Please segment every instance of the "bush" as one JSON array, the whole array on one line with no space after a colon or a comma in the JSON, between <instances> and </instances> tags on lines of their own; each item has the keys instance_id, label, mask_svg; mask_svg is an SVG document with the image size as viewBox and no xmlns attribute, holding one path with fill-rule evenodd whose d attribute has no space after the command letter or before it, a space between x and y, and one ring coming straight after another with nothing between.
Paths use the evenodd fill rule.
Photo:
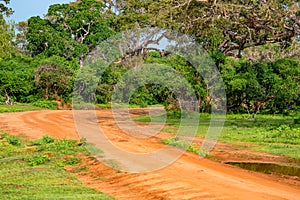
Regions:
<instances>
[{"instance_id":1,"label":"bush","mask_svg":"<svg viewBox=\"0 0 300 200\"><path fill-rule=\"evenodd\" d=\"M6 138L6 139L9 144L16 146L21 146L21 144L22 144L20 139L18 137L11 135Z\"/></svg>"},{"instance_id":2,"label":"bush","mask_svg":"<svg viewBox=\"0 0 300 200\"><path fill-rule=\"evenodd\" d=\"M81 158L79 157L71 157L66 160L64 162L65 165L70 166L78 165L81 161Z\"/></svg>"},{"instance_id":3,"label":"bush","mask_svg":"<svg viewBox=\"0 0 300 200\"><path fill-rule=\"evenodd\" d=\"M299 114L295 116L294 119L294 124L300 124L300 114Z\"/></svg>"},{"instance_id":4,"label":"bush","mask_svg":"<svg viewBox=\"0 0 300 200\"><path fill-rule=\"evenodd\" d=\"M45 145L50 144L55 142L55 139L53 137L46 135L44 136L40 139L31 141L30 144L34 146L34 145L38 146L41 145Z\"/></svg>"},{"instance_id":5,"label":"bush","mask_svg":"<svg viewBox=\"0 0 300 200\"><path fill-rule=\"evenodd\" d=\"M42 141L44 145L45 144L53 143L55 140L53 137L46 135L42 137Z\"/></svg>"},{"instance_id":6,"label":"bush","mask_svg":"<svg viewBox=\"0 0 300 200\"><path fill-rule=\"evenodd\" d=\"M46 155L34 155L36 156L32 156L26 159L29 165L31 166L35 166L45 164L45 163L50 161L50 158Z\"/></svg>"},{"instance_id":7,"label":"bush","mask_svg":"<svg viewBox=\"0 0 300 200\"><path fill-rule=\"evenodd\" d=\"M37 101L33 103L33 105L41 108L51 109L52 110L57 109L58 105L56 102L44 100L39 100L41 101Z\"/></svg>"},{"instance_id":8,"label":"bush","mask_svg":"<svg viewBox=\"0 0 300 200\"><path fill-rule=\"evenodd\" d=\"M42 98L41 94L37 93L39 94L25 96L20 99L22 103L23 102L28 103L33 103L38 101L42 99Z\"/></svg>"}]
</instances>

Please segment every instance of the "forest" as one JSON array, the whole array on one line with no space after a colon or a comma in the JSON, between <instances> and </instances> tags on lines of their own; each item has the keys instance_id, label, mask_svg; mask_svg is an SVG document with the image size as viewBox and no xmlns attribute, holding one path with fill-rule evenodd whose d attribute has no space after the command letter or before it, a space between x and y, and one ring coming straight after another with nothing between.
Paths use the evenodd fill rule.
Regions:
<instances>
[{"instance_id":1,"label":"forest","mask_svg":"<svg viewBox=\"0 0 300 200\"><path fill-rule=\"evenodd\" d=\"M44 17L34 16L25 21L17 23L5 19L14 12L8 6L11 0L0 0L0 104L29 103L44 103L58 101L68 104L72 104L72 94L75 80L79 70L83 67L84 60L104 41L124 31L148 28L153 31L156 27L166 30L174 30L190 36L206 51L213 60L222 77L225 87L227 102L227 113L248 113L254 116L258 113L279 114L289 115L300 112L300 58L299 60L300 8L298 1L290 0L283 1L273 0L268 1L250 0L149 0L79 0L66 4L55 4L50 6ZM127 61L137 56L143 63L164 64L179 72L191 84L196 95L199 111L204 112L210 112L212 102L205 81L189 62L179 55L170 55L150 46L157 41L149 41L138 49L130 49L134 52L124 52L124 56L109 66L98 81L94 100L96 104L109 104L116 84L133 66ZM159 104L165 105L167 109L178 109L174 94L165 85L155 84L145 84L137 89L130 98L130 104L145 106Z\"/></svg>"}]
</instances>

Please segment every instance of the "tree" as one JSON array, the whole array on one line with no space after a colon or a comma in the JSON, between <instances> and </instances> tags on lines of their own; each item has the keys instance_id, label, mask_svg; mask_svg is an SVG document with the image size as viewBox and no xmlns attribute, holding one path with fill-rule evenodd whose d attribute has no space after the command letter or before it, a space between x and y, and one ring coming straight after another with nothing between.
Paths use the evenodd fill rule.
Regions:
<instances>
[{"instance_id":1,"label":"tree","mask_svg":"<svg viewBox=\"0 0 300 200\"><path fill-rule=\"evenodd\" d=\"M267 61L272 62L282 58L289 58L300 61L300 45L298 41L293 41L289 47L285 48L284 48L279 44L268 44L251 48L245 50L243 56L252 62L262 62Z\"/></svg>"},{"instance_id":2,"label":"tree","mask_svg":"<svg viewBox=\"0 0 300 200\"><path fill-rule=\"evenodd\" d=\"M28 48L34 56L42 53L48 56L57 55L70 59L74 57L79 58L82 62L85 55L101 42L111 36L114 32L111 28L111 21L110 19L111 15L107 14L105 7L102 3L94 0L87 0L83 1L78 1L74 3L66 4L57 4L51 5L44 20L38 17L33 17L28 20L28 30L26 37L29 43Z\"/></svg>"},{"instance_id":3,"label":"tree","mask_svg":"<svg viewBox=\"0 0 300 200\"><path fill-rule=\"evenodd\" d=\"M10 0L0 0L0 2L4 2L2 3L0 3L0 13L1 13L6 16L8 16L12 14L13 14L13 10L12 9L7 7L7 6L10 2Z\"/></svg>"},{"instance_id":4,"label":"tree","mask_svg":"<svg viewBox=\"0 0 300 200\"><path fill-rule=\"evenodd\" d=\"M265 112L274 113L283 113L295 109L298 100L299 103L300 85L300 66L298 62L288 59L282 59L272 62L267 62L251 63L243 59L242 60L238 60L231 58L227 58L225 63L221 66L222 76L225 83L227 96L227 107L229 111L236 112L242 112L245 110L255 118L260 111L264 109Z\"/></svg>"},{"instance_id":5,"label":"tree","mask_svg":"<svg viewBox=\"0 0 300 200\"><path fill-rule=\"evenodd\" d=\"M22 55L16 55L11 58L6 58L0 61L0 102L11 103L16 101L21 102L27 101L27 97L33 93L34 89L34 67L31 66L32 59Z\"/></svg>"},{"instance_id":6,"label":"tree","mask_svg":"<svg viewBox=\"0 0 300 200\"><path fill-rule=\"evenodd\" d=\"M6 22L2 15L0 13L0 60L4 58L5 57L10 55L12 50L12 42L13 34L10 26Z\"/></svg>"},{"instance_id":7,"label":"tree","mask_svg":"<svg viewBox=\"0 0 300 200\"><path fill-rule=\"evenodd\" d=\"M67 37L67 35L64 31L60 31L56 30L54 26L48 20L42 19L39 17L31 17L28 21L28 31L26 35L28 42L28 49L32 54L34 56L41 54L48 57L55 55L62 56L69 59L73 57L78 57L77 52L76 43L72 43L71 38Z\"/></svg>"},{"instance_id":8,"label":"tree","mask_svg":"<svg viewBox=\"0 0 300 200\"><path fill-rule=\"evenodd\" d=\"M27 21L23 21L21 22L20 22L15 25L17 32L15 36L14 44L14 48L17 52L25 54L29 54L29 52L27 50L28 40L27 42L26 35L28 31L28 23Z\"/></svg>"},{"instance_id":9,"label":"tree","mask_svg":"<svg viewBox=\"0 0 300 200\"><path fill-rule=\"evenodd\" d=\"M162 0L156 1L130 0L110 1L106 0L108 4L118 9L119 14L117 21L120 28L126 29L134 27L137 24L142 27L149 26L158 26L163 28L176 29L193 36L208 50L213 54L217 51L221 51L226 55L241 57L243 50L252 47L264 45L270 43L277 43L287 48L291 42L300 32L300 22L299 7L297 1L292 0L282 1L273 0L267 1L245 0L232 0L234 1L222 0Z\"/></svg>"},{"instance_id":10,"label":"tree","mask_svg":"<svg viewBox=\"0 0 300 200\"><path fill-rule=\"evenodd\" d=\"M12 48L12 42L13 32L11 26L5 21L4 16L10 16L13 12L13 10L12 9L7 7L7 3L8 5L10 2L10 0L0 0L0 60L4 57L10 55Z\"/></svg>"},{"instance_id":11,"label":"tree","mask_svg":"<svg viewBox=\"0 0 300 200\"><path fill-rule=\"evenodd\" d=\"M75 79L76 70L78 69L78 65L74 62L68 61L64 58L56 56L51 57L46 59L41 60L39 65L35 72L35 82L37 89L41 92L43 97L47 100L52 100L58 97L67 101L70 101L70 96L72 91L73 83Z\"/></svg>"}]
</instances>

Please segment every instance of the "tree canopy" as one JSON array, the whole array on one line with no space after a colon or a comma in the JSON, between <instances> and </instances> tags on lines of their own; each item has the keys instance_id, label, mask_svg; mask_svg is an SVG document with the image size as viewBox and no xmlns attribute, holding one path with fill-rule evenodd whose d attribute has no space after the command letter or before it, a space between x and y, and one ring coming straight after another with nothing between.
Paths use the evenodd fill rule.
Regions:
<instances>
[{"instance_id":1,"label":"tree canopy","mask_svg":"<svg viewBox=\"0 0 300 200\"><path fill-rule=\"evenodd\" d=\"M243 49L264 45L270 43L277 43L285 47L289 46L294 39L297 39L300 32L300 26L299 5L297 1L292 0L284 1L272 0L268 1L246 0L236 0L232 1L222 0L178 0L174 1L166 0L150 1L136 0L122 0L118 1L105 1L110 5L118 9L119 15L117 21L121 29L126 29L131 28L137 25L142 26L158 26L164 28L175 29L194 36L207 50L218 50L222 52L226 55L233 55L241 58Z\"/></svg>"},{"instance_id":2,"label":"tree canopy","mask_svg":"<svg viewBox=\"0 0 300 200\"><path fill-rule=\"evenodd\" d=\"M12 50L12 43L13 33L10 26L5 20L1 14L0 15L0 60L9 55L11 55L10 54Z\"/></svg>"},{"instance_id":3,"label":"tree canopy","mask_svg":"<svg viewBox=\"0 0 300 200\"><path fill-rule=\"evenodd\" d=\"M114 32L111 28L111 20L107 13L103 4L94 0L85 0L70 4L55 4L50 7L46 15L45 19L38 17L33 17L28 20L28 30L26 34L26 37L29 43L28 48L33 55L37 55L42 53L47 56L58 55L70 59L76 57L82 60L94 47L102 41L110 37Z\"/></svg>"},{"instance_id":4,"label":"tree canopy","mask_svg":"<svg viewBox=\"0 0 300 200\"><path fill-rule=\"evenodd\" d=\"M10 0L0 0L0 13L3 15L8 16L12 14L13 14L13 10L12 9L7 7L7 6L10 2Z\"/></svg>"}]
</instances>

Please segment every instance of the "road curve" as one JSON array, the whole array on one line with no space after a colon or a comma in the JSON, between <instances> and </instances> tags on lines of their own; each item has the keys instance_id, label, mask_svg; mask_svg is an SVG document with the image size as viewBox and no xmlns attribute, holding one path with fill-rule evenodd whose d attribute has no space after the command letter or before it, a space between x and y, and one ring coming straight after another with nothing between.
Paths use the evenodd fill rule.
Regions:
<instances>
[{"instance_id":1,"label":"road curve","mask_svg":"<svg viewBox=\"0 0 300 200\"><path fill-rule=\"evenodd\" d=\"M300 190L298 186L287 185L278 180L274 179L268 175L252 172L223 164L206 159L199 159L199 157L191 153L184 153L176 162L162 169L153 172L132 174L116 171L92 159L84 158L85 162L89 169L89 173L77 173L77 177L86 184L114 197L117 199L229 199L257 200L262 199L283 199L296 200L300 199ZM34 111L18 113L10 113L0 114L0 130L4 130L16 134L24 134L31 139L36 139L46 134L53 136L57 138L79 139L74 123L72 111ZM163 147L158 140L166 136L162 133L146 140L133 137L119 130L109 110L99 110L97 113L98 123L106 135L115 145L127 151L138 152L150 152ZM137 114L148 113L144 110L138 110Z\"/></svg>"}]
</instances>

